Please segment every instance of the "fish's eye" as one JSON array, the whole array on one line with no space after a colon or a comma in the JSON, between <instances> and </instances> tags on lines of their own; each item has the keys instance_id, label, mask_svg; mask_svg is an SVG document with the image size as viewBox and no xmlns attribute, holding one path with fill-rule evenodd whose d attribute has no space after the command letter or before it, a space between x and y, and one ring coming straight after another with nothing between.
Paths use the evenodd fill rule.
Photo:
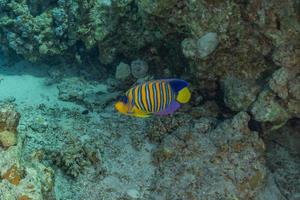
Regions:
<instances>
[{"instance_id":1,"label":"fish's eye","mask_svg":"<svg viewBox=\"0 0 300 200\"><path fill-rule=\"evenodd\" d=\"M119 100L126 104L128 103L128 98L127 97L123 95L124 96L121 96Z\"/></svg>"}]
</instances>

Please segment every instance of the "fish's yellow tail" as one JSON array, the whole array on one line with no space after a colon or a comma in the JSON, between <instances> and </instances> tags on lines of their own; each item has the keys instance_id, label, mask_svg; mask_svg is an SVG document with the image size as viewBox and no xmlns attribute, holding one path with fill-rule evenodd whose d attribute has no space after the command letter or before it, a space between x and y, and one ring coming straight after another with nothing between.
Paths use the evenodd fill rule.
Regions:
<instances>
[{"instance_id":1,"label":"fish's yellow tail","mask_svg":"<svg viewBox=\"0 0 300 200\"><path fill-rule=\"evenodd\" d=\"M187 87L185 87L179 91L176 99L179 103L185 103L189 102L189 101L191 97L191 93Z\"/></svg>"}]
</instances>

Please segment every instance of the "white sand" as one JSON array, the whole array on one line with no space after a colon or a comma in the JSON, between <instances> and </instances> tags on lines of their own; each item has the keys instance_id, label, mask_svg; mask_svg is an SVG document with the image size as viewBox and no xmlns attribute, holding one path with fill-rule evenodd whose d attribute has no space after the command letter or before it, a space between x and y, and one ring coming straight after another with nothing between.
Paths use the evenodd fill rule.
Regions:
<instances>
[{"instance_id":1,"label":"white sand","mask_svg":"<svg viewBox=\"0 0 300 200\"><path fill-rule=\"evenodd\" d=\"M15 98L15 103L19 106L29 106L41 104L45 104L48 106L52 106L57 104L63 107L80 107L73 103L69 102L65 102L58 100L58 90L55 84L50 86L45 85L44 83L47 76L47 70L48 66L37 66L25 61L21 61L17 63L12 66L8 66L4 65L5 61L3 57L2 58L0 54L0 101L10 98ZM46 68L42 71L41 68Z\"/></svg>"}]
</instances>

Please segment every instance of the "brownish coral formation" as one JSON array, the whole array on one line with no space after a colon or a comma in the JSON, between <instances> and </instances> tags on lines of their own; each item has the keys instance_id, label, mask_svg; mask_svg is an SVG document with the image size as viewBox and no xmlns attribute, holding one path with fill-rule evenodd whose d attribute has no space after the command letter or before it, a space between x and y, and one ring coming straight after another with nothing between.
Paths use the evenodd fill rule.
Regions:
<instances>
[{"instance_id":1,"label":"brownish coral formation","mask_svg":"<svg viewBox=\"0 0 300 200\"><path fill-rule=\"evenodd\" d=\"M1 132L0 133L0 142L2 146L2 147L7 148L16 144L17 141L15 140L17 140L16 135L15 133L8 131L3 131Z\"/></svg>"},{"instance_id":2,"label":"brownish coral formation","mask_svg":"<svg viewBox=\"0 0 300 200\"><path fill-rule=\"evenodd\" d=\"M17 142L17 137L16 135L18 123L19 123L20 115L19 113L15 111L15 109L13 105L5 104L0 106L0 146L7 148L16 144Z\"/></svg>"},{"instance_id":3,"label":"brownish coral formation","mask_svg":"<svg viewBox=\"0 0 300 200\"><path fill-rule=\"evenodd\" d=\"M33 161L29 163L24 161L21 156L22 152L22 146L23 142L20 138L16 142L16 132L20 117L20 115L15 109L14 105L8 104L0 104L0 126L1 130L0 139L1 145L6 149L0 149L0 199L7 200L27 199L38 200L42 199L52 191L53 185L53 173L52 169L46 167L37 161Z\"/></svg>"},{"instance_id":4,"label":"brownish coral formation","mask_svg":"<svg viewBox=\"0 0 300 200\"><path fill-rule=\"evenodd\" d=\"M66 174L74 178L79 176L87 167L99 162L100 162L100 158L96 150L93 149L83 145L78 142L73 142L67 146L62 150L58 152L51 152L50 155L50 160L52 160L53 164L57 166L63 170Z\"/></svg>"},{"instance_id":5,"label":"brownish coral formation","mask_svg":"<svg viewBox=\"0 0 300 200\"><path fill-rule=\"evenodd\" d=\"M256 197L257 195L264 186L266 175L265 161L263 156L265 148L263 141L258 137L258 133L250 131L248 127L248 123L250 116L244 112L240 112L232 119L216 124L216 120L208 118L202 118L198 120L191 119L189 123L182 125L171 134L165 136L154 155L154 162L159 168L157 172L158 179L153 182L154 192L151 198L156 199L217 199L221 198L230 199L250 199Z\"/></svg>"},{"instance_id":6,"label":"brownish coral formation","mask_svg":"<svg viewBox=\"0 0 300 200\"><path fill-rule=\"evenodd\" d=\"M0 132L5 131L16 132L20 117L20 113L16 112L15 108L13 105L9 104L1 104L0 111Z\"/></svg>"}]
</instances>

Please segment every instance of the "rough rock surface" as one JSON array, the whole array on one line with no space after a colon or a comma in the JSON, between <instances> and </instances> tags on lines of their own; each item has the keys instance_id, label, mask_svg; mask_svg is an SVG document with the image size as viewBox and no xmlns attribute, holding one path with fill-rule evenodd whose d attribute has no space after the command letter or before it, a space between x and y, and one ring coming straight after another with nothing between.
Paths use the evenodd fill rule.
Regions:
<instances>
[{"instance_id":1,"label":"rough rock surface","mask_svg":"<svg viewBox=\"0 0 300 200\"><path fill-rule=\"evenodd\" d=\"M131 74L131 70L129 65L122 62L116 67L116 69L115 78L119 80L124 80L128 79Z\"/></svg>"},{"instance_id":2,"label":"rough rock surface","mask_svg":"<svg viewBox=\"0 0 300 200\"><path fill-rule=\"evenodd\" d=\"M13 105L7 104L0 104L1 105L0 110L0 132L5 131L16 132L20 117L20 113L16 112L16 111Z\"/></svg>"},{"instance_id":3,"label":"rough rock surface","mask_svg":"<svg viewBox=\"0 0 300 200\"><path fill-rule=\"evenodd\" d=\"M111 92L108 91L108 86L104 84L100 84L96 82L85 81L85 80L78 78L74 77L69 79L65 79L58 85L59 93L59 99L66 101L74 102L85 106L89 109L97 109L105 107L106 105L116 99L120 94L121 93L117 91Z\"/></svg>"},{"instance_id":4,"label":"rough rock surface","mask_svg":"<svg viewBox=\"0 0 300 200\"><path fill-rule=\"evenodd\" d=\"M18 142L16 146L12 146L8 145L5 149L0 149L0 200L12 200L27 199L38 200L46 198L51 196L53 187L54 180L53 178L54 174L51 168L46 167L37 160L32 160L30 163L22 159L23 146L24 138L18 136ZM10 104L1 104L0 107L1 128L11 131L16 130L20 119L20 115L15 109L14 105ZM14 145L16 142L14 140Z\"/></svg>"},{"instance_id":5,"label":"rough rock surface","mask_svg":"<svg viewBox=\"0 0 300 200\"><path fill-rule=\"evenodd\" d=\"M289 115L285 109L277 102L276 101L276 97L274 93L273 93L269 90L264 90L264 91L260 93L257 100L253 105L251 112L254 116L254 119L261 122L270 122L280 126L284 124L289 119Z\"/></svg>"},{"instance_id":6,"label":"rough rock surface","mask_svg":"<svg viewBox=\"0 0 300 200\"><path fill-rule=\"evenodd\" d=\"M61 109L57 107L51 108L40 106L35 109L27 108L22 109L23 117L21 121L22 132L27 138L27 144L22 153L27 159L33 154L38 158L51 165L56 173L55 187L59 192L55 194L57 198L68 199L76 198L93 199L100 195L108 199L126 198L133 199L192 199L213 199L225 196L229 198L254 198L264 189L264 185L267 179L264 158L264 143L258 136L257 132L250 131L248 127L249 115L244 112L239 113L233 118L221 122L214 117L200 117L193 119L191 115L180 113L171 118L158 117L148 120L121 117L117 114L112 115L110 107L99 113L91 113L83 115L80 110ZM32 124L42 124L44 128L36 129ZM33 118L33 114L41 117ZM78 191L83 185L85 189Z\"/></svg>"},{"instance_id":7,"label":"rough rock surface","mask_svg":"<svg viewBox=\"0 0 300 200\"><path fill-rule=\"evenodd\" d=\"M266 156L267 165L277 185L282 196L286 199L299 199L300 195L300 173L299 169L300 159L300 126L299 119L295 119L288 122L286 125L279 129L268 134L271 135L267 138L266 143L267 148L269 149Z\"/></svg>"},{"instance_id":8,"label":"rough rock surface","mask_svg":"<svg viewBox=\"0 0 300 200\"><path fill-rule=\"evenodd\" d=\"M121 117L117 114L112 115L112 108L107 109L99 113L90 112L83 115L80 109L41 106L33 108L24 108L21 110L24 114L20 123L22 127L22 134L26 135L27 139L27 144L23 149L23 156L29 160L32 153L48 165L52 167L56 174L54 187L55 193L55 198L68 200L75 199L96 199L100 196L108 200L121 199L130 196L138 194L140 198L149 199L150 187L155 168L151 163L151 153L154 146L145 139L142 133L145 123L141 120ZM48 124L45 128L38 130L30 126L34 123ZM39 116L38 120L32 116Z\"/></svg>"},{"instance_id":9,"label":"rough rock surface","mask_svg":"<svg viewBox=\"0 0 300 200\"><path fill-rule=\"evenodd\" d=\"M17 141L16 134L16 133L8 131L4 131L0 132L0 146L4 147L5 148L15 145Z\"/></svg>"},{"instance_id":10,"label":"rough rock surface","mask_svg":"<svg viewBox=\"0 0 300 200\"><path fill-rule=\"evenodd\" d=\"M259 91L259 86L252 80L243 80L236 78L238 77L231 76L226 76L223 81L222 79L222 84L224 95L224 101L227 107L231 109L233 111L240 111L244 110L246 111L249 107L256 99L257 95Z\"/></svg>"},{"instance_id":11,"label":"rough rock surface","mask_svg":"<svg viewBox=\"0 0 300 200\"><path fill-rule=\"evenodd\" d=\"M9 147L15 145L17 141L17 137L16 135L18 123L19 123L20 115L17 111L16 113L14 106L9 104L0 104L0 147L8 148Z\"/></svg>"},{"instance_id":12,"label":"rough rock surface","mask_svg":"<svg viewBox=\"0 0 300 200\"><path fill-rule=\"evenodd\" d=\"M300 105L299 93L298 90L294 88L300 88L299 78L300 74L296 70L292 70L285 68L280 68L273 73L266 86L260 93L257 99L251 108L251 112L256 120L260 122L271 122L275 126L280 127L285 124L288 120L295 117L299 117Z\"/></svg>"},{"instance_id":13,"label":"rough rock surface","mask_svg":"<svg viewBox=\"0 0 300 200\"><path fill-rule=\"evenodd\" d=\"M208 33L203 36L197 41L197 45L200 57L200 58L204 59L205 58L215 50L218 45L219 41L218 42L218 37L216 33Z\"/></svg>"},{"instance_id":14,"label":"rough rock surface","mask_svg":"<svg viewBox=\"0 0 300 200\"><path fill-rule=\"evenodd\" d=\"M164 137L158 148L154 154L153 161L158 166L157 177L153 184L154 190L152 197L154 199L216 199L222 198L235 199L239 198L244 199L250 199L256 197L260 190L264 185L266 177L266 171L265 162L263 156L265 148L262 140L258 137L258 133L252 132L248 129L248 122L250 118L244 111L236 115L233 119L222 122L218 124L215 119L207 118L202 118L198 120L192 120L176 129L170 134Z\"/></svg>"},{"instance_id":15,"label":"rough rock surface","mask_svg":"<svg viewBox=\"0 0 300 200\"><path fill-rule=\"evenodd\" d=\"M143 78L147 75L148 69L148 64L144 61L139 59L137 60L132 61L131 66L131 71L132 75L136 78Z\"/></svg>"}]
</instances>

